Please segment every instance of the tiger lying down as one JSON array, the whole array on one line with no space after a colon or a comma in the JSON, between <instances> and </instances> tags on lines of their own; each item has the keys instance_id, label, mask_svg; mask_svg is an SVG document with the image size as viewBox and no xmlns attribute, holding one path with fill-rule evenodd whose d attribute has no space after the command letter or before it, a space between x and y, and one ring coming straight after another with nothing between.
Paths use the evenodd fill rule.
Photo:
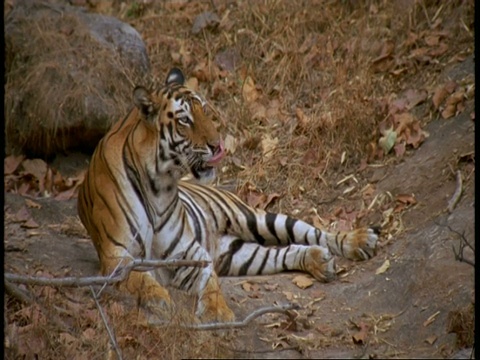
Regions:
<instances>
[{"instance_id":1,"label":"tiger lying down","mask_svg":"<svg viewBox=\"0 0 480 360\"><path fill-rule=\"evenodd\" d=\"M327 282L335 278L335 255L354 260L365 260L375 256L378 234L373 228L362 228L351 232L329 233L283 214L275 214L252 208L232 193L201 184L215 178L215 168L225 155L222 141L211 118L205 100L198 94L184 86L184 74L175 67L168 74L164 87L153 91L137 85L133 93L134 107L127 116L115 124L99 143L91 160L88 171L78 196L78 209L81 220L91 236L101 262L101 272L105 275L111 274L120 263L125 264L134 259L178 259L211 261L205 268L188 266L148 272L132 271L129 276L120 286L140 299L149 307L167 309L171 301L166 284L198 295L196 315L203 321L229 321L234 319L234 314L228 306L220 290L218 276L267 275L289 270L304 271L320 281ZM179 180L187 170L198 180L198 184ZM161 285L156 278L169 280Z\"/></svg>"}]
</instances>

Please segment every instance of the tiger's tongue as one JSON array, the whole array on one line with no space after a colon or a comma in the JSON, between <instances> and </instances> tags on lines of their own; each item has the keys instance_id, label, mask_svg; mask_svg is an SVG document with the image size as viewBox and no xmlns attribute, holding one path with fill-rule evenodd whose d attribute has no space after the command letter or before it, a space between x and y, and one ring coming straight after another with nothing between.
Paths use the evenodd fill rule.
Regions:
<instances>
[{"instance_id":1,"label":"tiger's tongue","mask_svg":"<svg viewBox=\"0 0 480 360\"><path fill-rule=\"evenodd\" d=\"M216 152L213 156L207 163L209 166L213 166L218 165L225 156L225 152L223 140L220 140L220 143L218 148Z\"/></svg>"}]
</instances>

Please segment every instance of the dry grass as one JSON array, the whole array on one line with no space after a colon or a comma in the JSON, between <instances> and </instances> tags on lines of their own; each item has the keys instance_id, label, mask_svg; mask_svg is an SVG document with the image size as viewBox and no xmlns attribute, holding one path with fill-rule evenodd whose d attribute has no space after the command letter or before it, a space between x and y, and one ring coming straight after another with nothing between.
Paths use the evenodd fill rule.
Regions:
<instances>
[{"instance_id":1,"label":"dry grass","mask_svg":"<svg viewBox=\"0 0 480 360\"><path fill-rule=\"evenodd\" d=\"M335 182L354 171L367 155L368 143L378 141L378 124L387 116L387 102L403 90L417 86L431 86L437 74L455 55L472 53L473 1L444 4L440 2L410 1L296 1L220 2L200 1L191 3L177 2L145 7L140 18L132 19L126 15L131 7L125 6L120 14L141 32L147 45L154 73L162 77L172 64L179 65L199 80L199 87L216 105L223 115L225 127L222 131L232 136L238 144L229 164L224 169L222 183L234 178L238 189L250 184L267 193L281 192L280 202L273 206L275 210L290 212L296 208L302 211L331 198L324 195L335 193ZM423 46L424 37L428 35L434 19L439 22L434 30L446 32L448 48L445 53L426 64L411 55L412 51ZM207 28L195 36L190 32L195 17L204 11L215 11L221 19L215 30ZM266 137L275 141L273 156L266 158L261 142ZM255 101L249 101L244 95L247 77L253 80ZM393 56L376 62L390 42L394 45ZM417 34L420 39L411 44L412 34ZM231 66L235 62L233 71L221 68Z\"/></svg>"},{"instance_id":2,"label":"dry grass","mask_svg":"<svg viewBox=\"0 0 480 360\"><path fill-rule=\"evenodd\" d=\"M5 330L5 351L6 359L31 358L39 357L45 359L103 359L105 355L112 359L116 359L115 350L111 345L107 331L88 288L80 289L64 289L60 290L49 287L38 287L28 289L36 299L34 303L28 305L20 303L16 297L6 296L6 308L5 319L8 325ZM216 332L194 331L182 329L182 324L191 323L193 311L188 305L178 309L167 326L161 327L148 326L144 313L134 305L121 301L122 296L112 290L102 293L100 304L107 317L108 326L113 331L116 341L124 359L170 359L231 356L230 352L221 344L229 334L225 333L220 337Z\"/></svg>"}]
</instances>

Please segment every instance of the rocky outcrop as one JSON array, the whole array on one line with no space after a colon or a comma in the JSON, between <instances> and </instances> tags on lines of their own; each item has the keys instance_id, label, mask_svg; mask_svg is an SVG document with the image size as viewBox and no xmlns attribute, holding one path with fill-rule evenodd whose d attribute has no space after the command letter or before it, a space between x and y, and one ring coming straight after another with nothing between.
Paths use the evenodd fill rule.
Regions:
<instances>
[{"instance_id":1,"label":"rocky outcrop","mask_svg":"<svg viewBox=\"0 0 480 360\"><path fill-rule=\"evenodd\" d=\"M14 8L5 16L5 34L6 48L5 109L6 153L21 153L36 157L50 157L61 151L76 149L91 150L113 122L126 113L131 105L131 93L135 84L143 82L149 75L150 69L146 48L139 33L131 26L113 17L87 12L82 8L59 4L27 0L16 2Z\"/></svg>"}]
</instances>

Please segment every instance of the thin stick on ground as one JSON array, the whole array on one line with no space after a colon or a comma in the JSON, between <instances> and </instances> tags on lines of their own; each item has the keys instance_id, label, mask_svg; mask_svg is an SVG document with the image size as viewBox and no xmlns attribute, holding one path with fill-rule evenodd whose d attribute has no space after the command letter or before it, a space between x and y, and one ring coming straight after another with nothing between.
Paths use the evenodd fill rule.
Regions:
<instances>
[{"instance_id":1,"label":"thin stick on ground","mask_svg":"<svg viewBox=\"0 0 480 360\"><path fill-rule=\"evenodd\" d=\"M299 304L284 304L284 305L265 307L256 310L247 316L244 320L240 321L224 323L209 323L193 325L182 325L179 327L186 329L201 331L206 331L228 329L243 328L247 326L255 319L265 314L270 313L287 313L287 311L292 310L299 309ZM171 323L164 322L150 321L148 325L157 326L169 326Z\"/></svg>"},{"instance_id":2,"label":"thin stick on ground","mask_svg":"<svg viewBox=\"0 0 480 360\"><path fill-rule=\"evenodd\" d=\"M51 278L36 276L14 274L14 273L4 273L4 279L13 283L20 283L30 285L61 287L79 287L97 285L114 284L125 280L131 271L148 271L162 267L180 267L185 266L200 267L204 267L208 265L209 261L179 260L140 260L138 259L131 262L124 267L118 269L117 274L112 273L111 275L107 276L77 277L73 277Z\"/></svg>"},{"instance_id":3,"label":"thin stick on ground","mask_svg":"<svg viewBox=\"0 0 480 360\"><path fill-rule=\"evenodd\" d=\"M457 251L455 247L452 243L452 250L455 256L455 260L466 263L474 267L475 267L475 262L471 260L465 258L464 254L464 250L467 246L474 254L475 252L475 248L467 239L465 235L465 230L461 233L448 225L443 225L435 221L434 222L434 223L440 226L444 226L448 228L449 230L450 231L456 234L460 237L460 244L458 249Z\"/></svg>"},{"instance_id":4,"label":"thin stick on ground","mask_svg":"<svg viewBox=\"0 0 480 360\"><path fill-rule=\"evenodd\" d=\"M451 213L452 213L456 205L460 199L463 189L463 184L461 171L457 169L456 178L456 188L454 193L451 198L448 202L447 210Z\"/></svg>"},{"instance_id":5,"label":"thin stick on ground","mask_svg":"<svg viewBox=\"0 0 480 360\"><path fill-rule=\"evenodd\" d=\"M93 286L90 286L90 291L91 289L92 296L98 309L105 327L109 336L111 344L114 349L117 356L117 359L121 360L123 359L121 351L116 340L115 335L113 331L108 324L105 314L99 302Z\"/></svg>"},{"instance_id":6,"label":"thin stick on ground","mask_svg":"<svg viewBox=\"0 0 480 360\"><path fill-rule=\"evenodd\" d=\"M31 296L31 295L26 292L8 281L9 280L4 279L5 290L6 292L15 298L28 305L30 305L34 303L34 301Z\"/></svg>"},{"instance_id":7,"label":"thin stick on ground","mask_svg":"<svg viewBox=\"0 0 480 360\"><path fill-rule=\"evenodd\" d=\"M464 257L464 250L466 247L470 248L474 253L475 251L474 247L471 244L466 238L465 235L465 231L461 234L458 232L452 229L448 226L449 230L456 233L460 236L460 244L458 250L456 250L454 245L452 245L452 249L454 253L455 257L455 260L466 263L474 267L475 267L475 262Z\"/></svg>"}]
</instances>

